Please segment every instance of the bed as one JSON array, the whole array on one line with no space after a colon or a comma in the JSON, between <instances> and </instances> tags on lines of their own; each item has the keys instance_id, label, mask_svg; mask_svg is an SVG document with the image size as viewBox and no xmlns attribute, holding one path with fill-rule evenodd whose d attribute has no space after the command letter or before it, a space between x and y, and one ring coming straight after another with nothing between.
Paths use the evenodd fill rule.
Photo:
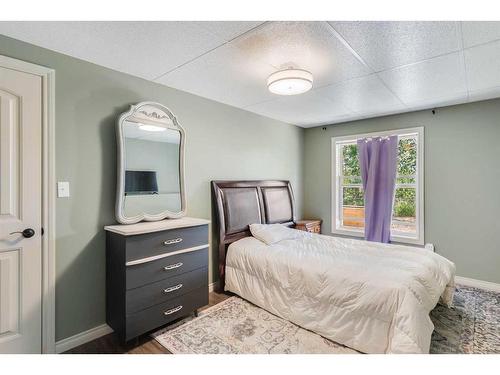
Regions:
<instances>
[{"instance_id":1,"label":"bed","mask_svg":"<svg viewBox=\"0 0 500 375\"><path fill-rule=\"evenodd\" d=\"M428 353L433 327L429 313L439 301L449 305L453 296L455 267L452 262L439 255L424 249L399 245L385 244L308 233L290 229L280 241L268 244L251 236L249 224L281 224L292 228L295 221L293 193L289 181L214 181L212 185L219 227L219 272L222 289L232 292L272 313L339 343L365 353Z\"/></svg>"}]
</instances>

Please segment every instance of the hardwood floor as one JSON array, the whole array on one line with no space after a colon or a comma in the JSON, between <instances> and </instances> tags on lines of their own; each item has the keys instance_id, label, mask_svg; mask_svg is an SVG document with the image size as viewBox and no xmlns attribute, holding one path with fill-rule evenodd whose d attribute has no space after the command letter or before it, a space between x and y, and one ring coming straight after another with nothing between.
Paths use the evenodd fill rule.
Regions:
<instances>
[{"instance_id":1,"label":"hardwood floor","mask_svg":"<svg viewBox=\"0 0 500 375\"><path fill-rule=\"evenodd\" d=\"M113 333L102 337L72 349L62 354L65 354L140 354L172 354L162 346L148 334L145 334L136 339L126 344L121 343L115 334ZM209 295L209 304L199 310L202 311L207 308L215 305L230 297L230 295L221 293L211 292Z\"/></svg>"}]
</instances>

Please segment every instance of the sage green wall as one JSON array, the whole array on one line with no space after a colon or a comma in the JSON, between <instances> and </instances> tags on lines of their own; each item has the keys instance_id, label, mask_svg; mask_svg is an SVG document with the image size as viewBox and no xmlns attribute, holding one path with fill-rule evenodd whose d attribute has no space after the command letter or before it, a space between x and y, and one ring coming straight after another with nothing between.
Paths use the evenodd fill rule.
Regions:
<instances>
[{"instance_id":1,"label":"sage green wall","mask_svg":"<svg viewBox=\"0 0 500 375\"><path fill-rule=\"evenodd\" d=\"M437 252L455 262L458 275L492 282L500 283L500 245L499 241L500 227L500 99L437 109L434 116L431 111L423 111L327 126L325 131L322 127L306 129L304 137L304 217L319 217L323 219L322 231L325 235L331 233L331 137L420 126L425 127L425 240L435 245Z\"/></svg>"},{"instance_id":2,"label":"sage green wall","mask_svg":"<svg viewBox=\"0 0 500 375\"><path fill-rule=\"evenodd\" d=\"M105 235L102 226L114 223L114 206L116 171L115 122L119 114L127 110L130 104L146 100L156 101L164 104L174 112L187 133L186 154L186 183L188 215L211 219L211 199L209 181L215 179L289 179L293 184L300 214L302 191L303 130L299 128L183 92L114 71L0 35L0 54L56 69L56 169L57 181L70 181L71 197L58 199L56 206L57 283L56 288L56 339L62 339L105 323ZM211 256L210 279L214 279L213 268L215 257Z\"/></svg>"}]
</instances>

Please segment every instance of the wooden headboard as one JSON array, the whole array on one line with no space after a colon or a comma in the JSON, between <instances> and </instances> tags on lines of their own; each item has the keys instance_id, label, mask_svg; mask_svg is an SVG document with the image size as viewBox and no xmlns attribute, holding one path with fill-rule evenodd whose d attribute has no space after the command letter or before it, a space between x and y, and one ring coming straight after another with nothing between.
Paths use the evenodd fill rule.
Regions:
<instances>
[{"instance_id":1,"label":"wooden headboard","mask_svg":"<svg viewBox=\"0 0 500 375\"><path fill-rule=\"evenodd\" d=\"M249 225L255 223L262 223L267 224L278 223L291 226L296 223L293 191L289 181L269 180L256 180L254 181L212 181L213 202L215 206L218 230L219 264L219 289L224 291L225 277L225 264L227 248L230 244L244 237L251 236Z\"/></svg>"}]
</instances>

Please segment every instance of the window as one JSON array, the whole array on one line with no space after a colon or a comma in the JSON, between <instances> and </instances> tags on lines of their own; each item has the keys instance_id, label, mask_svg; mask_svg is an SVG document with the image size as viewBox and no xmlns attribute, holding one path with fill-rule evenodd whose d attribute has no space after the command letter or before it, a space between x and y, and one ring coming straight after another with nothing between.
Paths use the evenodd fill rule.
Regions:
<instances>
[{"instance_id":1,"label":"window","mask_svg":"<svg viewBox=\"0 0 500 375\"><path fill-rule=\"evenodd\" d=\"M357 139L368 137L398 135L398 165L391 226L391 239L396 242L423 244L424 240L423 209L423 127L416 128L332 138L332 164L333 168L332 193L332 233L364 237L364 197L357 146Z\"/></svg>"}]
</instances>

